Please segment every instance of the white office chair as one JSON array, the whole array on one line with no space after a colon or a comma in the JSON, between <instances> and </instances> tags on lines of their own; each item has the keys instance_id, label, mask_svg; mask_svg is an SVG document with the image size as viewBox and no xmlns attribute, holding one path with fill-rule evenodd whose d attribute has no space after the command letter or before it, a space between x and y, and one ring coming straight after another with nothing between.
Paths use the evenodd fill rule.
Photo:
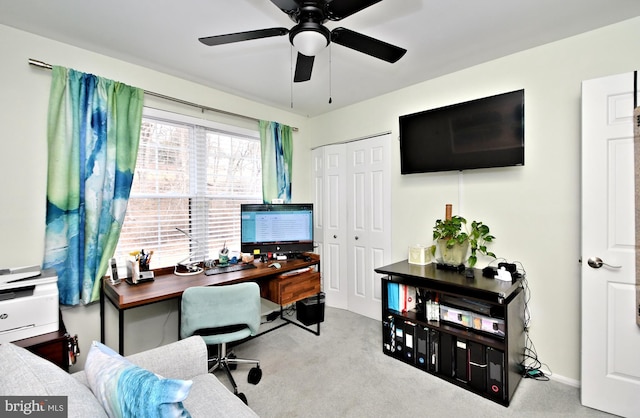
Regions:
<instances>
[{"instance_id":1,"label":"white office chair","mask_svg":"<svg viewBox=\"0 0 640 418\"><path fill-rule=\"evenodd\" d=\"M257 384L261 380L262 374L258 360L238 359L231 353L227 353L226 344L244 339L257 334L261 320L260 297L259 287L254 281L228 285L200 287L192 287L185 290L182 296L181 308L180 335L181 339L194 335L200 335L208 346L217 346L217 355L209 360L212 365L208 372L212 372L221 367L225 370L234 389L234 393L247 404L246 396L239 392L231 370L236 368L238 364L256 364L250 371L248 377L248 383Z\"/></svg>"}]
</instances>

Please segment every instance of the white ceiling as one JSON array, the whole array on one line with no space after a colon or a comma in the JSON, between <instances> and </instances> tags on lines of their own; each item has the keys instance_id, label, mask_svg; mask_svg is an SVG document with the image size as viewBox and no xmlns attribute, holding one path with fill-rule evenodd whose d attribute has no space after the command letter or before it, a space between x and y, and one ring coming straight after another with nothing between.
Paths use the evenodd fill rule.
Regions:
<instances>
[{"instance_id":1,"label":"white ceiling","mask_svg":"<svg viewBox=\"0 0 640 418\"><path fill-rule=\"evenodd\" d=\"M199 37L274 27L292 27L295 23L269 0L120 0L98 1L76 0L0 0L0 23L105 55L147 67L302 115L314 116L452 72L523 50L631 18L640 15L640 0L384 0L338 22L326 22L329 29L341 26L407 49L407 54L394 65L338 45L332 45L316 57L311 81L301 83L291 83L295 55L286 36L254 40L232 44L209 47L197 42ZM66 65L62 62L51 62L57 65Z\"/></svg>"}]
</instances>

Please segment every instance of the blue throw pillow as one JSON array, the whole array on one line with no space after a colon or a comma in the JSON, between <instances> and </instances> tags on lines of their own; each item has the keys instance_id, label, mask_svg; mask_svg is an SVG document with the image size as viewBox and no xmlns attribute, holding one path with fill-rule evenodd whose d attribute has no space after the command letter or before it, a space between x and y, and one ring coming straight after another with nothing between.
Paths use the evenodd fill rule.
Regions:
<instances>
[{"instance_id":1,"label":"blue throw pillow","mask_svg":"<svg viewBox=\"0 0 640 418\"><path fill-rule=\"evenodd\" d=\"M88 354L84 369L91 389L98 400L111 418L126 418L139 417L143 418L162 417L191 417L181 402L187 398L193 382L174 379L166 379L140 367L135 365L108 347L98 342L94 341Z\"/></svg>"}]
</instances>

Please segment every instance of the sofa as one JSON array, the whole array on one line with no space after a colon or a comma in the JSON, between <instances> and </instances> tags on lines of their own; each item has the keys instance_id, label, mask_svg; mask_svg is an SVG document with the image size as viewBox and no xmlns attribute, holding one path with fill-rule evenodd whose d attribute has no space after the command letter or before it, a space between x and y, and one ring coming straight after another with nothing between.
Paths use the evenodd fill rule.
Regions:
<instances>
[{"instance_id":1,"label":"sofa","mask_svg":"<svg viewBox=\"0 0 640 418\"><path fill-rule=\"evenodd\" d=\"M10 343L0 344L0 396L41 397L61 396L66 399L67 417L75 417L144 416L223 417L257 417L257 415L212 374L207 371L207 349L201 337L194 336L167 345L125 357L120 356L107 347L95 342L88 353L84 370L70 375L48 361L33 354L27 350ZM154 399L153 390L140 393L131 388L146 387L144 382L138 386L135 382L141 378L158 387L158 396L163 397L177 387L181 389L168 405L169 409L140 412L123 412L109 413L109 402L114 403L116 398L121 402L136 402L145 401L149 408L149 399ZM0 406L0 417L9 404L3 402ZM108 378L117 374L121 383L116 383ZM121 376L128 374L132 377L123 384ZM112 390L120 391L116 396ZM122 392L128 392L125 397Z\"/></svg>"}]
</instances>

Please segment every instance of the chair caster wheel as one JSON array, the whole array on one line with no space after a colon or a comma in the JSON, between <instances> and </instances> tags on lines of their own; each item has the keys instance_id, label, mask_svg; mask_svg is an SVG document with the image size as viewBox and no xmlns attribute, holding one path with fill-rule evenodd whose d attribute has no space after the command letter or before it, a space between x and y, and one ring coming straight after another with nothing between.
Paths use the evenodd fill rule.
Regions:
<instances>
[{"instance_id":1,"label":"chair caster wheel","mask_svg":"<svg viewBox=\"0 0 640 418\"><path fill-rule=\"evenodd\" d=\"M236 396L238 396L242 401L245 405L248 405L248 401L244 393L237 393Z\"/></svg>"},{"instance_id":2,"label":"chair caster wheel","mask_svg":"<svg viewBox=\"0 0 640 418\"><path fill-rule=\"evenodd\" d=\"M258 367L254 367L249 371L248 376L248 382L255 385L259 383L261 379L262 375L262 370Z\"/></svg>"},{"instance_id":3,"label":"chair caster wheel","mask_svg":"<svg viewBox=\"0 0 640 418\"><path fill-rule=\"evenodd\" d=\"M228 366L230 370L236 370L237 368L237 364L233 363L228 363ZM227 358L230 359L236 359L237 357L234 353L227 355Z\"/></svg>"}]
</instances>

